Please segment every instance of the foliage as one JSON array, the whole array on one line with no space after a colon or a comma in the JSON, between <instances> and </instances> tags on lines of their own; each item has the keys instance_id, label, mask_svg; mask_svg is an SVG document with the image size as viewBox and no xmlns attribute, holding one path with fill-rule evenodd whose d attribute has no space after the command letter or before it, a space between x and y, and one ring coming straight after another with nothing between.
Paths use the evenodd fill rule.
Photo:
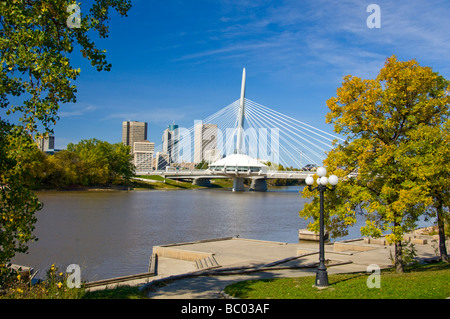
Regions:
<instances>
[{"instance_id":1,"label":"foliage","mask_svg":"<svg viewBox=\"0 0 450 319\"><path fill-rule=\"evenodd\" d=\"M32 142L32 138L41 137L52 131L51 127L58 119L57 113L61 104L76 101L76 87L73 83L80 74L81 70L71 65L70 60L75 48L99 70L110 70L111 66L106 60L105 50L100 50L90 38L90 30L95 30L100 38L106 38L108 34L109 9L113 8L124 17L131 6L129 0L95 0L90 9L84 8L79 27L71 28L67 23L70 14L66 9L73 1L63 0L14 0L0 2L0 108L5 110L7 116L15 113L18 119L14 126L4 119L0 117L0 210L0 286L4 281L8 272L7 263L17 252L27 251L26 243L34 238L31 233L35 222L34 212L40 209L41 205L30 189L37 186L30 183L36 181L42 167L34 166L43 162L39 160L28 160L41 156Z\"/></svg>"},{"instance_id":2,"label":"foliage","mask_svg":"<svg viewBox=\"0 0 450 319\"><path fill-rule=\"evenodd\" d=\"M36 219L33 212L41 209L42 205L37 198L22 181L28 177L27 168L16 164L27 157L29 153L33 150L34 144L30 137L17 127L13 128L4 122L0 126L0 163L1 167L0 174L0 287L8 276L8 268L9 260L17 253L23 253L27 251L27 243L35 239L32 233Z\"/></svg>"},{"instance_id":3,"label":"foliage","mask_svg":"<svg viewBox=\"0 0 450 319\"><path fill-rule=\"evenodd\" d=\"M195 169L207 169L209 164L204 160L203 160L195 166Z\"/></svg>"},{"instance_id":4,"label":"foliage","mask_svg":"<svg viewBox=\"0 0 450 319\"><path fill-rule=\"evenodd\" d=\"M95 139L81 140L78 144L68 144L67 151L77 155L82 164L79 174L81 170L80 179L80 183L85 186L94 185L104 185L113 183L123 178L127 183L134 174L134 167L132 163L132 156L130 152L130 147L120 143L111 144L107 142Z\"/></svg>"},{"instance_id":5,"label":"foliage","mask_svg":"<svg viewBox=\"0 0 450 319\"><path fill-rule=\"evenodd\" d=\"M84 173L83 164L81 160L77 154L64 150L63 150L51 155L46 156L44 164L45 170L45 175L40 184L41 188L62 189L77 185L81 185L80 180L83 180L80 176Z\"/></svg>"},{"instance_id":6,"label":"foliage","mask_svg":"<svg viewBox=\"0 0 450 319\"><path fill-rule=\"evenodd\" d=\"M0 1L0 54L1 58L0 73L0 106L8 109L6 114L18 112L23 116L19 120L28 132L36 132L40 123L47 129L58 120L57 112L61 103L76 102L76 86L72 83L80 74L81 70L72 66L70 62L70 56L76 48L83 56L91 61L92 66L96 67L98 71L105 70L110 70L111 66L106 60L105 50L100 50L90 38L89 30L95 30L100 38L106 38L108 34L108 28L107 24L109 7L115 9L124 17L131 6L130 1L124 0L96 0L89 11L83 7L81 16L80 27L68 28L67 21L70 14L67 10L68 5L74 2L66 0L55 0L49 1L37 0ZM12 96L21 98L11 100Z\"/></svg>"},{"instance_id":7,"label":"foliage","mask_svg":"<svg viewBox=\"0 0 450 319\"><path fill-rule=\"evenodd\" d=\"M148 182L144 181L133 180L132 185L137 188L158 189L162 189L166 190L173 189L190 189L203 188L197 185L193 185L191 181L182 181L165 178L161 176L155 175L142 175L144 176L137 176L142 179L148 180Z\"/></svg>"},{"instance_id":8,"label":"foliage","mask_svg":"<svg viewBox=\"0 0 450 319\"><path fill-rule=\"evenodd\" d=\"M403 241L401 245L402 251L402 258L405 265L408 265L413 264L417 261L415 259L417 256L417 250L414 244L415 243L412 243L410 239L407 241ZM389 258L394 265L395 263L395 258L396 257L392 256L392 251L390 251L390 255Z\"/></svg>"},{"instance_id":9,"label":"foliage","mask_svg":"<svg viewBox=\"0 0 450 319\"><path fill-rule=\"evenodd\" d=\"M448 118L450 101L450 83L428 67L422 67L415 60L404 62L398 61L395 56L387 59L375 80L363 80L357 77L346 76L341 87L337 89L337 96L326 101L330 111L327 115L327 123L334 123L334 131L347 137L345 141L330 151L324 163L330 173L340 177L340 182L334 192L328 192L326 197L327 227L335 237L345 234L347 227L356 224L356 213L364 214L367 223L361 230L362 235L379 236L388 232L387 239L396 245L395 259L398 271L402 271L401 244L404 233L414 228L418 217L426 212L433 203L433 198L430 194L430 183L425 183L410 172L425 172L429 168L425 167L422 157L417 157L410 151L418 148L411 137L424 128L442 130L443 124ZM317 230L319 203L316 192L312 194L306 187L303 193L304 197L316 196L311 203L306 204L299 216L306 218L314 217L316 221L309 227ZM449 159L445 152L424 151L423 157L433 152L436 161L447 167Z\"/></svg>"},{"instance_id":10,"label":"foliage","mask_svg":"<svg viewBox=\"0 0 450 319\"><path fill-rule=\"evenodd\" d=\"M426 190L433 204L429 206L425 214L425 218L436 217L439 237L439 249L442 260L448 260L447 250L445 242L445 221L450 219L449 209L450 207L450 147L450 121L448 118L442 126L433 126L421 125L414 129L409 134L409 143L405 143L399 148L398 152L407 159L403 168L405 172L414 179L416 183L421 183Z\"/></svg>"},{"instance_id":11,"label":"foliage","mask_svg":"<svg viewBox=\"0 0 450 319\"><path fill-rule=\"evenodd\" d=\"M141 292L137 286L119 286L119 287L95 291L87 291L84 287L82 282L80 288L69 288L68 282L70 274L59 271L57 265L53 264L46 272L46 279L33 284L30 279L29 273L16 271L12 271L11 275L7 283L3 285L3 290L0 290L0 299L146 299L146 296Z\"/></svg>"},{"instance_id":12,"label":"foliage","mask_svg":"<svg viewBox=\"0 0 450 319\"><path fill-rule=\"evenodd\" d=\"M243 281L227 286L224 291L231 296L248 299L444 299L450 297L450 289L448 283L450 279L450 268L448 264L436 263L438 264L422 265L409 269L403 274L394 273L391 269L381 271L380 288L368 288L367 283L369 273L329 274L329 289L320 290L314 287L314 276Z\"/></svg>"},{"instance_id":13,"label":"foliage","mask_svg":"<svg viewBox=\"0 0 450 319\"><path fill-rule=\"evenodd\" d=\"M268 186L286 186L297 185L301 182L299 180L291 179L284 179L278 178L280 179L267 179L266 182ZM288 167L284 167L284 166L280 164L276 164L269 161L265 161L267 162L261 162L270 168L275 170L282 171L299 171L301 170L292 166Z\"/></svg>"},{"instance_id":14,"label":"foliage","mask_svg":"<svg viewBox=\"0 0 450 319\"><path fill-rule=\"evenodd\" d=\"M18 163L17 167L26 167L24 171L26 176L23 180L31 189L65 189L74 187L107 186L114 184L126 184L130 182L130 177L134 176L134 167L131 161L130 147L119 143L111 144L107 142L94 139L89 140L83 140L76 144L68 144L68 150L63 150L51 155L47 155L41 151L34 144L30 149Z\"/></svg>"},{"instance_id":15,"label":"foliage","mask_svg":"<svg viewBox=\"0 0 450 319\"><path fill-rule=\"evenodd\" d=\"M18 272L15 273L15 274L5 287L3 295L0 298L9 299L80 299L87 293L83 287L77 288L69 288L67 281L70 274L60 272L55 264L52 264L46 273L46 279L35 284L30 281L29 274L25 276Z\"/></svg>"}]
</instances>

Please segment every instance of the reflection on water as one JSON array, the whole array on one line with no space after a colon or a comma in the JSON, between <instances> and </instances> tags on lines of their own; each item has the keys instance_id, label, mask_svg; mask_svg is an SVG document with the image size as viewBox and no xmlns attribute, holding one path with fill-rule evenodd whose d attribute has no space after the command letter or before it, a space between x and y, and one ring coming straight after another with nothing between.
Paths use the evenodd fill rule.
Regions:
<instances>
[{"instance_id":1,"label":"reflection on water","mask_svg":"<svg viewBox=\"0 0 450 319\"><path fill-rule=\"evenodd\" d=\"M38 276L43 277L46 269L54 262L63 272L67 265L74 263L81 266L83 280L94 280L139 273L147 271L149 259L154 245L182 242L229 236L294 243L298 241L298 229L305 228L308 223L299 217L298 213L302 208L305 201L298 192L303 187L283 187L264 192L252 192L234 193L228 190L207 189L193 190L150 191L74 192L42 192L37 195L44 204L44 209L37 213L38 221L36 225L35 233L39 240L29 245L29 254L16 256L13 260L14 263L33 267L40 272Z\"/></svg>"}]
</instances>

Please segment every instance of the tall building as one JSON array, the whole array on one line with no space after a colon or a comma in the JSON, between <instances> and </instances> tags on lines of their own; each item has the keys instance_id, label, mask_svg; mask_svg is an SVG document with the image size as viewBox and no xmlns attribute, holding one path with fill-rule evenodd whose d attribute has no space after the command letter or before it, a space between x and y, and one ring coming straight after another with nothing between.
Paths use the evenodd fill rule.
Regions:
<instances>
[{"instance_id":1,"label":"tall building","mask_svg":"<svg viewBox=\"0 0 450 319\"><path fill-rule=\"evenodd\" d=\"M157 152L156 155L154 162L154 166L156 170L165 170L167 166L171 166L169 164L169 156L167 153L161 152Z\"/></svg>"},{"instance_id":2,"label":"tall building","mask_svg":"<svg viewBox=\"0 0 450 319\"><path fill-rule=\"evenodd\" d=\"M131 121L124 121L122 125L122 140L123 144L127 145L132 147L132 151L133 151L133 147L135 142L139 142L147 140L147 123L145 122Z\"/></svg>"},{"instance_id":3,"label":"tall building","mask_svg":"<svg viewBox=\"0 0 450 319\"><path fill-rule=\"evenodd\" d=\"M133 148L134 164L136 168L136 172L147 172L152 170L153 168L154 143L146 140L145 141L135 142L134 141Z\"/></svg>"},{"instance_id":4,"label":"tall building","mask_svg":"<svg viewBox=\"0 0 450 319\"><path fill-rule=\"evenodd\" d=\"M38 147L41 151L46 152L53 151L55 147L55 137L49 135L49 136L42 138L37 139L36 142L38 146Z\"/></svg>"},{"instance_id":5,"label":"tall building","mask_svg":"<svg viewBox=\"0 0 450 319\"><path fill-rule=\"evenodd\" d=\"M179 134L178 125L172 124L168 126L168 128L163 132L162 139L162 151L170 156L169 157L170 162L174 163L178 162L178 148Z\"/></svg>"},{"instance_id":6,"label":"tall building","mask_svg":"<svg viewBox=\"0 0 450 319\"><path fill-rule=\"evenodd\" d=\"M194 127L194 163L199 163L203 161L211 161L212 150L215 150L217 147L217 142L218 126L215 124L207 124L197 123Z\"/></svg>"}]
</instances>

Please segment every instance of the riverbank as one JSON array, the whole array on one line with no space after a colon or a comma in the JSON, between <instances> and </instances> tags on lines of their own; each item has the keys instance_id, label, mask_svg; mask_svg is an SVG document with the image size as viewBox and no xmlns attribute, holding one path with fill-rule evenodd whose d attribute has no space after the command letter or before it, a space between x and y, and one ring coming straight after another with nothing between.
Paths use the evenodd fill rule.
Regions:
<instances>
[{"instance_id":1,"label":"riverbank","mask_svg":"<svg viewBox=\"0 0 450 319\"><path fill-rule=\"evenodd\" d=\"M156 189L186 189L205 188L209 188L232 189L233 185L233 179L215 178L210 179L212 185L209 187L194 185L189 181L182 181L165 178L161 176L155 175L147 176L149 175L144 175L140 176L136 176L132 179L138 189L141 185L143 188ZM304 185L304 183L300 181L292 180L271 180L267 180L267 185L270 190L271 187L290 186L295 186ZM248 188L251 184L251 180L244 180L244 185Z\"/></svg>"},{"instance_id":2,"label":"riverbank","mask_svg":"<svg viewBox=\"0 0 450 319\"><path fill-rule=\"evenodd\" d=\"M95 185L91 186L75 185L60 188L44 187L33 190L38 192L55 191L129 191L135 189L162 190L202 189L232 189L233 185L233 180L220 178L215 179L211 179L211 186L207 187L205 186L193 185L191 181L175 180L156 175L139 175L131 178L130 182L110 185ZM300 181L284 180L268 180L267 185L269 189L273 187L296 186L304 184ZM250 180L244 180L244 184L246 187L250 187Z\"/></svg>"},{"instance_id":3,"label":"riverbank","mask_svg":"<svg viewBox=\"0 0 450 319\"><path fill-rule=\"evenodd\" d=\"M410 278L409 269L405 275L392 274L391 254L393 246L384 244L380 241L369 241L363 238L325 244L327 268L329 275L330 289L325 292L315 289L311 289L318 261L318 241L301 241L297 243L290 243L232 237L186 242L153 247L153 256L146 276L129 276L128 280L114 278L104 281L103 285L93 283L85 284L84 290L68 298L97 299L117 298L152 299L218 299L229 298L233 295L239 298L273 298L280 299L325 298L341 298L340 293L345 293L344 297L348 299L373 298L419 299L424 298L446 298L450 296L448 288L448 263L433 269L437 258L430 236L422 233L431 229L418 229L409 235L430 240L417 243L417 255L415 259L421 269L411 268L411 272L417 272L418 276ZM367 277L374 273L367 270L375 265L382 270L382 287L383 291L366 287ZM429 271L426 285L418 283L416 288L416 279L423 276L425 271ZM251 289L256 295L247 295L248 288L255 284L255 289ZM202 262L210 258L216 260L214 265ZM15 293L15 298L26 298L23 292ZM388 280L392 279L399 282L390 286ZM266 285L274 285L278 288L265 289ZM413 284L415 290L406 287ZM444 275L439 268L446 269ZM61 295L55 298L65 298Z\"/></svg>"},{"instance_id":4,"label":"riverbank","mask_svg":"<svg viewBox=\"0 0 450 319\"><path fill-rule=\"evenodd\" d=\"M232 188L233 180L225 180L215 179L210 182L212 182L211 187L207 187L194 185L189 181L180 181L169 179L165 179L160 176L136 176L131 178L131 182L111 185L96 185L90 186L76 185L72 185L69 187L56 188L48 187L44 187L33 190L37 192L46 192L59 191L63 192L78 191L129 191L135 189L164 190L179 189L190 189L213 188Z\"/></svg>"},{"instance_id":5,"label":"riverbank","mask_svg":"<svg viewBox=\"0 0 450 319\"><path fill-rule=\"evenodd\" d=\"M223 291L232 284L258 280L270 279L271 283L275 279L286 278L313 277L316 271L318 260L318 242L301 241L297 244L240 238L232 237L174 244L154 247L152 260L154 276L138 281L95 287L92 291L116 287L121 285L138 286L150 299L212 299L228 297ZM330 243L326 245L327 270L330 275L334 274L367 273L370 266L376 265L381 269L392 269L391 255L393 246L360 238L355 240ZM437 259L432 243L424 241L417 245L417 252L416 261L420 263L431 263ZM278 298L296 298L296 295L279 295ZM410 295L396 295L396 298L415 298ZM450 291L443 291L442 299L450 296ZM215 263L207 263L212 258ZM334 298L332 294L326 298ZM315 280L307 279L308 283ZM334 286L334 280L329 281Z\"/></svg>"}]
</instances>

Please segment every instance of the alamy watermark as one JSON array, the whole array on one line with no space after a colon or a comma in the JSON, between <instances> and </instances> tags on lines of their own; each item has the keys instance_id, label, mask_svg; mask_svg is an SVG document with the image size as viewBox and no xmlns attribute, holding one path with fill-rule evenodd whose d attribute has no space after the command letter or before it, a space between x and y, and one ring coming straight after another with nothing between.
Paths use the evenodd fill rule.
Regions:
<instances>
[{"instance_id":1,"label":"alamy watermark","mask_svg":"<svg viewBox=\"0 0 450 319\"><path fill-rule=\"evenodd\" d=\"M376 28L381 28L381 9L379 5L375 4L371 4L367 6L366 12L371 13L367 18L366 23L367 27L371 29Z\"/></svg>"},{"instance_id":2,"label":"alamy watermark","mask_svg":"<svg viewBox=\"0 0 450 319\"><path fill-rule=\"evenodd\" d=\"M369 275L366 282L367 286L369 289L376 288L381 288L381 271L379 265L373 264L372 264L367 267L367 273L373 273Z\"/></svg>"},{"instance_id":3,"label":"alamy watermark","mask_svg":"<svg viewBox=\"0 0 450 319\"><path fill-rule=\"evenodd\" d=\"M238 145L237 140L240 128L220 128L214 124L204 124L200 121L195 121L194 128L189 129L181 127L176 129L174 135L175 135L176 145L173 140L171 145L169 145L171 156L176 162L199 162L203 159L213 162L223 157L236 153ZM241 150L237 150L255 158L273 163L279 163L280 159L280 133L278 128L248 128L241 131Z\"/></svg>"},{"instance_id":4,"label":"alamy watermark","mask_svg":"<svg viewBox=\"0 0 450 319\"><path fill-rule=\"evenodd\" d=\"M80 28L81 26L81 11L80 7L76 4L72 4L67 6L66 12L71 13L68 18L67 17L66 23L69 28Z\"/></svg>"},{"instance_id":5,"label":"alamy watermark","mask_svg":"<svg viewBox=\"0 0 450 319\"><path fill-rule=\"evenodd\" d=\"M66 269L66 273L70 274L69 275L66 282L69 289L70 288L80 288L81 286L81 270L79 265L77 264L70 264Z\"/></svg>"},{"instance_id":6,"label":"alamy watermark","mask_svg":"<svg viewBox=\"0 0 450 319\"><path fill-rule=\"evenodd\" d=\"M371 14L367 17L366 22L367 27L371 29L376 28L381 28L381 7L377 4L371 4L366 7L366 12ZM70 28L81 28L81 8L76 4L71 4L67 6L66 11L70 14L66 21L67 26Z\"/></svg>"}]
</instances>

